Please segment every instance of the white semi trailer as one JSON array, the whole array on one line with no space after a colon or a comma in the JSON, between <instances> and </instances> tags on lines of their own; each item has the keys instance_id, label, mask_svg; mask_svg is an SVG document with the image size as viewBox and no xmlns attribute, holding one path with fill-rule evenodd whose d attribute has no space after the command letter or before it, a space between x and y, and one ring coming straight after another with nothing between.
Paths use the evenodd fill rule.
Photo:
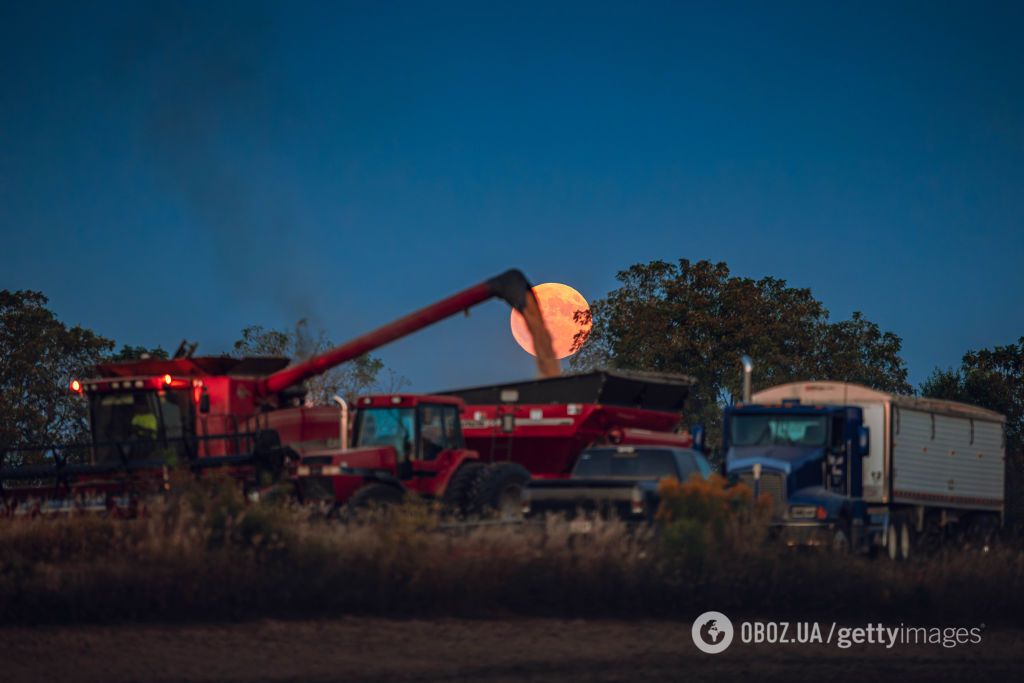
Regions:
<instances>
[{"instance_id":1,"label":"white semi trailer","mask_svg":"<svg viewBox=\"0 0 1024 683\"><path fill-rule=\"evenodd\" d=\"M776 498L776 524L798 536L849 543L861 549L882 545L893 559L908 559L916 552L933 550L951 540L986 545L1002 523L1004 505L1005 449L1005 417L999 413L962 403L889 394L851 383L817 381L783 384L753 394L750 401L727 409L725 442L727 471L751 482L756 468L759 488Z\"/></svg>"}]
</instances>

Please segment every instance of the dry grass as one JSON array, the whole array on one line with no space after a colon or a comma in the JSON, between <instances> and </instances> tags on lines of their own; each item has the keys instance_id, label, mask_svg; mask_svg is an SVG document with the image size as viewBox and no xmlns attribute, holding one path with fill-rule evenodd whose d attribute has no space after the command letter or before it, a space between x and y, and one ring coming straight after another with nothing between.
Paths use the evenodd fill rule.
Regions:
<instances>
[{"instance_id":1,"label":"dry grass","mask_svg":"<svg viewBox=\"0 0 1024 683\"><path fill-rule=\"evenodd\" d=\"M411 504L391 514L347 525L312 516L309 511L284 505L247 505L229 484L206 486L184 483L173 497L134 522L83 516L64 520L0 520L0 623L203 620L267 617L331 617L349 613L406 616L642 616L690 618L704 608L777 619L806 616L892 618L913 621L1011 621L1024 610L1024 552L1006 547L987 554L961 553L926 562L897 565L885 561L782 550L764 539L758 511L742 493L724 493L717 484L695 489L689 484L666 484L659 533L628 528L621 523L597 521L593 533L574 537L561 519L520 526L449 527L425 504Z\"/></svg>"}]
</instances>

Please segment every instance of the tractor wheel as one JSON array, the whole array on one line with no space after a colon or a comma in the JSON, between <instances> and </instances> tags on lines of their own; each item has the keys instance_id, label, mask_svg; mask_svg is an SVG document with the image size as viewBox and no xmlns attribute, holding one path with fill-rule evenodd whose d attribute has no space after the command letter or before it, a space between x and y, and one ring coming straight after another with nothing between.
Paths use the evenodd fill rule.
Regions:
<instances>
[{"instance_id":1,"label":"tractor wheel","mask_svg":"<svg viewBox=\"0 0 1024 683\"><path fill-rule=\"evenodd\" d=\"M380 512L392 506L401 504L403 500L403 492L396 487L385 484L372 483L358 489L349 500L347 513L351 517L359 517L376 511Z\"/></svg>"},{"instance_id":2,"label":"tractor wheel","mask_svg":"<svg viewBox=\"0 0 1024 683\"><path fill-rule=\"evenodd\" d=\"M472 512L484 515L496 515L503 519L519 519L522 515L522 495L524 487L530 479L530 474L526 469L516 463L494 463L484 468L474 483L470 497Z\"/></svg>"},{"instance_id":3,"label":"tractor wheel","mask_svg":"<svg viewBox=\"0 0 1024 683\"><path fill-rule=\"evenodd\" d=\"M473 487L482 472L486 468L484 464L477 462L470 462L462 465L454 474L449 481L443 496L443 502L446 512L459 516L467 514L471 511Z\"/></svg>"}]
</instances>

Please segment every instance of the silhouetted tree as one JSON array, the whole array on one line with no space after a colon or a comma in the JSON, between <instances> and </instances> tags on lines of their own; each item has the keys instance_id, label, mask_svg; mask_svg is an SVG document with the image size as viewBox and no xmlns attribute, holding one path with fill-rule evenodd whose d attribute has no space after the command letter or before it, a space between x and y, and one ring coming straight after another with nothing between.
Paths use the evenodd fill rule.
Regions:
<instances>
[{"instance_id":1,"label":"silhouetted tree","mask_svg":"<svg viewBox=\"0 0 1024 683\"><path fill-rule=\"evenodd\" d=\"M161 347L148 348L143 346L132 346L124 343L121 349L109 356L108 360L117 362L137 360L147 357L155 359L167 359L169 356L168 352Z\"/></svg>"},{"instance_id":2,"label":"silhouetted tree","mask_svg":"<svg viewBox=\"0 0 1024 683\"><path fill-rule=\"evenodd\" d=\"M69 392L69 384L72 379L91 375L93 365L102 360L113 347L113 342L79 326L67 327L47 308L48 300L41 292L2 290L0 294L0 448L75 441L87 438L87 411L85 401Z\"/></svg>"},{"instance_id":3,"label":"silhouetted tree","mask_svg":"<svg viewBox=\"0 0 1024 683\"><path fill-rule=\"evenodd\" d=\"M368 353L306 381L307 401L317 405L328 405L334 395L340 395L350 401L359 395L378 390L390 392L398 391L409 382L386 368L380 359ZM322 329L315 334L310 331L308 321L304 319L299 321L293 331L287 332L266 329L261 326L251 326L242 330L242 337L234 343L233 351L235 356L282 356L297 361L305 360L334 346Z\"/></svg>"},{"instance_id":4,"label":"silhouetted tree","mask_svg":"<svg viewBox=\"0 0 1024 683\"><path fill-rule=\"evenodd\" d=\"M618 274L619 287L591 305L590 314L578 313L579 319L593 323L588 337L579 336L580 351L571 362L575 370L599 366L688 374L696 378L689 417L708 426L710 439L718 441L722 405L730 403L741 389L740 356L747 353L755 362L754 389L797 380L830 379L857 382L885 391L910 393L905 364L900 356L901 338L890 332L884 332L858 312L849 320L831 323L826 308L805 288L792 288L783 280L769 276L758 280L733 276L725 263L693 262L684 259L674 263L659 261L636 265Z\"/></svg>"}]
</instances>

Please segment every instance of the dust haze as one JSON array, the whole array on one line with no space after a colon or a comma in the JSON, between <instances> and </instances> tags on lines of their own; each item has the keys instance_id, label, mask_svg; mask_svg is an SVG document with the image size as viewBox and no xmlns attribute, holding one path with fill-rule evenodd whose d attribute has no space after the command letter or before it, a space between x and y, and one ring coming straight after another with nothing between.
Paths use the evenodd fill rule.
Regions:
<instances>
[{"instance_id":1,"label":"dust haze","mask_svg":"<svg viewBox=\"0 0 1024 683\"><path fill-rule=\"evenodd\" d=\"M225 293L243 305L268 301L288 322L304 318L318 321L315 291L304 279L311 250L299 214L300 199L283 193L278 164L270 157L247 159L241 164L239 150L274 149L281 131L275 120L272 105L288 94L276 91L271 73L279 54L270 6L247 2L242 20L230 7L183 3L147 3L132 6L110 30L111 84L124 103L139 110L140 126L134 133L156 181L179 195L188 214L205 241L196 244L197 257L210 253Z\"/></svg>"}]
</instances>

